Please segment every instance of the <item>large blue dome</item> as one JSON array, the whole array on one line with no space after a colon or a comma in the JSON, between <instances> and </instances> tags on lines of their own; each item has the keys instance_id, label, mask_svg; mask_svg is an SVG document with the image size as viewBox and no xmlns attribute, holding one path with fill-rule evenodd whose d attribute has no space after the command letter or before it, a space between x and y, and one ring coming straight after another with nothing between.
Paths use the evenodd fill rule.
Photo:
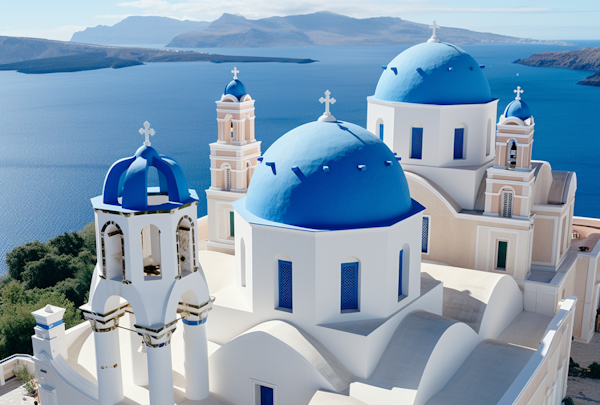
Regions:
<instances>
[{"instance_id":1,"label":"large blue dome","mask_svg":"<svg viewBox=\"0 0 600 405\"><path fill-rule=\"evenodd\" d=\"M233 95L239 100L248 93L247 92L245 86L240 80L236 79L234 79L226 86L224 91L224 95Z\"/></svg>"},{"instance_id":2,"label":"large blue dome","mask_svg":"<svg viewBox=\"0 0 600 405\"><path fill-rule=\"evenodd\" d=\"M278 223L316 229L347 229L370 226L401 217L413 208L408 186L403 170L394 155L386 145L365 129L350 123L336 121L332 122L312 122L291 130L276 141L265 153L252 178L245 201L245 209L259 218Z\"/></svg>"},{"instance_id":3,"label":"large blue dome","mask_svg":"<svg viewBox=\"0 0 600 405\"><path fill-rule=\"evenodd\" d=\"M419 44L408 49L401 53L389 63L380 78L374 95L375 99L384 101L442 105L473 104L486 103L492 101L491 93L488 82L476 61L468 54L461 49L451 44L431 42Z\"/></svg>"},{"instance_id":4,"label":"large blue dome","mask_svg":"<svg viewBox=\"0 0 600 405\"><path fill-rule=\"evenodd\" d=\"M509 103L505 109L504 114L506 118L512 117L516 117L524 121L532 116L531 115L528 105L524 101L520 100L514 100Z\"/></svg>"},{"instance_id":5,"label":"large blue dome","mask_svg":"<svg viewBox=\"0 0 600 405\"><path fill-rule=\"evenodd\" d=\"M134 156L122 159L114 163L109 170L105 179L102 200L103 204L120 206L125 209L139 211L149 209L148 198L149 192L159 194L168 195L169 204L162 208L169 209L169 205L181 205L196 201L191 195L182 169L174 159L161 155L152 147L144 145L137 150ZM159 177L159 188L155 191L148 188L148 170L151 166L157 169Z\"/></svg>"}]
</instances>

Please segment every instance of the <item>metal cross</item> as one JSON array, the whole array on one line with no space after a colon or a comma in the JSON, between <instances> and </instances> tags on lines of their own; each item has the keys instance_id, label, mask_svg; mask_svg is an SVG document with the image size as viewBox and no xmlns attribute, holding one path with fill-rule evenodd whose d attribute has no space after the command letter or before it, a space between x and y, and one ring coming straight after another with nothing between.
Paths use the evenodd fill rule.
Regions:
<instances>
[{"instance_id":1,"label":"metal cross","mask_svg":"<svg viewBox=\"0 0 600 405\"><path fill-rule=\"evenodd\" d=\"M150 128L150 123L146 121L143 125L144 125L144 128L140 128L138 132L142 135L145 135L145 140L144 145L147 146L151 146L151 144L149 140L149 136L154 136L155 134L155 130Z\"/></svg>"},{"instance_id":2,"label":"metal cross","mask_svg":"<svg viewBox=\"0 0 600 405\"><path fill-rule=\"evenodd\" d=\"M330 104L333 104L337 101L333 98L330 98L331 92L328 90L326 90L324 94L327 96L324 98L322 97L319 99L320 103L324 103L326 104L325 115L330 115L330 111L329 110Z\"/></svg>"},{"instance_id":3,"label":"metal cross","mask_svg":"<svg viewBox=\"0 0 600 405\"><path fill-rule=\"evenodd\" d=\"M515 98L517 100L521 100L520 94L524 93L524 89L523 91L520 86L517 86L517 89L513 92L517 94Z\"/></svg>"},{"instance_id":4,"label":"metal cross","mask_svg":"<svg viewBox=\"0 0 600 405\"><path fill-rule=\"evenodd\" d=\"M433 25L429 26L430 29L433 29L433 33L432 37L436 37L436 29L441 28L439 25L438 26L435 19L433 22Z\"/></svg>"},{"instance_id":5,"label":"metal cross","mask_svg":"<svg viewBox=\"0 0 600 405\"><path fill-rule=\"evenodd\" d=\"M236 69L238 68L236 67L233 68L235 69L230 72L234 74L234 75L233 79L236 80L237 80L237 75L239 72L240 71Z\"/></svg>"}]
</instances>

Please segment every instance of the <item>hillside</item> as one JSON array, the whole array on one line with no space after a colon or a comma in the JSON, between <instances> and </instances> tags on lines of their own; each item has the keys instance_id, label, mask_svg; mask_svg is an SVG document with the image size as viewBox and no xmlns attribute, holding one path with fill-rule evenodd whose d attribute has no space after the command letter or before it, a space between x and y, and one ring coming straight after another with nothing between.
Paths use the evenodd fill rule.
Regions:
<instances>
[{"instance_id":1,"label":"hillside","mask_svg":"<svg viewBox=\"0 0 600 405\"><path fill-rule=\"evenodd\" d=\"M216 63L233 62L271 62L294 63L310 63L316 61L309 59L305 59L241 56L233 56L191 51L184 52L168 50L110 46L90 45L59 41L41 39L0 36L0 70L16 70L23 73L45 73L68 72L106 68L118 68L156 62L212 62Z\"/></svg>"},{"instance_id":2,"label":"hillside","mask_svg":"<svg viewBox=\"0 0 600 405\"><path fill-rule=\"evenodd\" d=\"M573 51L549 52L537 53L523 60L518 60L514 63L530 66L543 67L563 68L581 70L600 71L600 47L594 48L585 48ZM600 86L600 73L596 73L577 83L584 85Z\"/></svg>"},{"instance_id":3,"label":"hillside","mask_svg":"<svg viewBox=\"0 0 600 405\"><path fill-rule=\"evenodd\" d=\"M273 17L256 20L249 20L239 15L225 14L204 30L182 34L174 38L167 47L246 47L355 45L410 43L424 42L432 36L428 25L415 23L398 18L384 17L358 19L328 12L318 12L312 14L281 17ZM442 27L438 36L447 42L459 45L481 43L543 43L566 44L558 41L540 41L506 36L488 33L481 33L463 29Z\"/></svg>"},{"instance_id":4,"label":"hillside","mask_svg":"<svg viewBox=\"0 0 600 405\"><path fill-rule=\"evenodd\" d=\"M190 32L203 30L209 26L211 22L182 21L165 17L145 16L132 16L126 18L113 26L106 26L102 25L86 28L85 30L74 33L70 41L75 42L93 44L114 45L137 44L167 44L175 37L181 34Z\"/></svg>"}]
</instances>

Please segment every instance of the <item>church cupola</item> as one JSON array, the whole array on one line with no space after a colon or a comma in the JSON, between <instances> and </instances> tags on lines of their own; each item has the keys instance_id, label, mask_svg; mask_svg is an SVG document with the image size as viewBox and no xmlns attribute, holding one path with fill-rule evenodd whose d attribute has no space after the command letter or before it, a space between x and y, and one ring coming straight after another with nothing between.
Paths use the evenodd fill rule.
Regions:
<instances>
[{"instance_id":1,"label":"church cupola","mask_svg":"<svg viewBox=\"0 0 600 405\"><path fill-rule=\"evenodd\" d=\"M247 190L261 154L260 141L255 140L255 114L254 101L248 93L246 87L238 78L239 69L235 68L231 71L234 76L225 88L220 100L216 101L217 107L218 138L216 142L210 144L211 178L211 187L207 190L208 230L208 249L230 253L234 253L234 244L235 226L231 202L243 197Z\"/></svg>"}]
</instances>

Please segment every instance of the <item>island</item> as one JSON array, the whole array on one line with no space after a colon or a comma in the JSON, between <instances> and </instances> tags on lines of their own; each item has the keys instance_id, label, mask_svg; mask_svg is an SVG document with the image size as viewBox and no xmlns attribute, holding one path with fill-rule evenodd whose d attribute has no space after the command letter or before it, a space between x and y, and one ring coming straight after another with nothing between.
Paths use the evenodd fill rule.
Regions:
<instances>
[{"instance_id":1,"label":"island","mask_svg":"<svg viewBox=\"0 0 600 405\"><path fill-rule=\"evenodd\" d=\"M514 62L515 63L528 66L562 68L593 71L596 73L576 83L583 85L600 86L600 47L590 47L572 51L548 52L537 53L523 60L520 59Z\"/></svg>"},{"instance_id":2,"label":"island","mask_svg":"<svg viewBox=\"0 0 600 405\"><path fill-rule=\"evenodd\" d=\"M15 70L22 73L33 74L84 71L109 68L115 69L152 63L165 62L207 62L220 63L233 62L237 63L258 62L301 63L312 63L317 61L310 59L221 55L202 52L126 47L93 45L33 38L27 38L0 36L0 70Z\"/></svg>"}]
</instances>

